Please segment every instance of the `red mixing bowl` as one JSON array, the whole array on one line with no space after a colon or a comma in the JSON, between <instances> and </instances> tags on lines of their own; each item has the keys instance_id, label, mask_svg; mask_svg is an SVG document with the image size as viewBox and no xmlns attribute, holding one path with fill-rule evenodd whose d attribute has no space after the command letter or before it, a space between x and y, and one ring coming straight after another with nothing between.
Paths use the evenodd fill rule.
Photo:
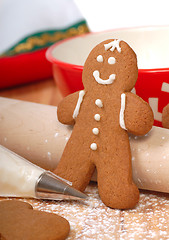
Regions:
<instances>
[{"instance_id":1,"label":"red mixing bowl","mask_svg":"<svg viewBox=\"0 0 169 240\"><path fill-rule=\"evenodd\" d=\"M46 55L48 60L52 63L54 79L63 96L65 96L76 91L83 89L82 78L82 72L84 63L91 49L100 42L107 39L117 38L126 41L133 49L136 52L138 61L138 79L135 88L136 93L151 105L154 113L155 123L156 126L161 126L163 108L169 103L169 44L168 46L169 38L169 26L163 26L161 27L146 27L115 30L96 33L90 33L65 40L55 44L48 49Z\"/></svg>"}]
</instances>

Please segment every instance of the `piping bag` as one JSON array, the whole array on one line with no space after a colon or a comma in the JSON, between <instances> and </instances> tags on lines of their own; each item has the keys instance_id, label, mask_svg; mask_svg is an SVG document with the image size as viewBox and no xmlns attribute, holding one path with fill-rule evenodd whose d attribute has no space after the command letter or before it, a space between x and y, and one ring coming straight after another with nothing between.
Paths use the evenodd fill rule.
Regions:
<instances>
[{"instance_id":1,"label":"piping bag","mask_svg":"<svg viewBox=\"0 0 169 240\"><path fill-rule=\"evenodd\" d=\"M44 169L52 171L56 168L63 152L65 146L72 132L72 127L61 124L57 118L57 107L53 106L34 103L0 97L0 144L13 151L28 160ZM129 135L132 158L133 179L138 188L169 193L169 129L162 128L154 126L150 132L144 136L139 137L133 135ZM97 181L96 174L95 174L91 180Z\"/></svg>"},{"instance_id":2,"label":"piping bag","mask_svg":"<svg viewBox=\"0 0 169 240\"><path fill-rule=\"evenodd\" d=\"M43 199L58 200L66 200L70 199L77 200L86 199L88 196L75 189L70 186L71 183L66 180L59 177L49 171L47 171L35 165L4 147L0 145L0 197L23 197Z\"/></svg>"}]
</instances>

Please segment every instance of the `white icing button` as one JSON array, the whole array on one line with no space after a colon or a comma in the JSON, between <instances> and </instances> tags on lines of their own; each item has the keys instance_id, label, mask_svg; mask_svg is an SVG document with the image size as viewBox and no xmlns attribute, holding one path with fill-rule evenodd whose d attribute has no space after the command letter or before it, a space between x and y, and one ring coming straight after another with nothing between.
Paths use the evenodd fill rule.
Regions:
<instances>
[{"instance_id":1,"label":"white icing button","mask_svg":"<svg viewBox=\"0 0 169 240\"><path fill-rule=\"evenodd\" d=\"M98 63L99 62L103 62L103 56L102 55L98 55L97 58Z\"/></svg>"},{"instance_id":2,"label":"white icing button","mask_svg":"<svg viewBox=\"0 0 169 240\"><path fill-rule=\"evenodd\" d=\"M95 102L96 105L101 108L103 107L103 104L101 100L99 99L98 98Z\"/></svg>"},{"instance_id":3,"label":"white icing button","mask_svg":"<svg viewBox=\"0 0 169 240\"><path fill-rule=\"evenodd\" d=\"M94 118L96 121L100 121L100 117L101 119L100 114L96 114L95 113Z\"/></svg>"},{"instance_id":4,"label":"white icing button","mask_svg":"<svg viewBox=\"0 0 169 240\"><path fill-rule=\"evenodd\" d=\"M97 128L93 128L92 130L93 134L98 135L99 133L99 129Z\"/></svg>"},{"instance_id":5,"label":"white icing button","mask_svg":"<svg viewBox=\"0 0 169 240\"><path fill-rule=\"evenodd\" d=\"M108 63L111 64L115 64L116 60L114 57L109 57L108 59Z\"/></svg>"},{"instance_id":6,"label":"white icing button","mask_svg":"<svg viewBox=\"0 0 169 240\"><path fill-rule=\"evenodd\" d=\"M91 149L93 150L97 150L97 144L96 143L92 143L90 146Z\"/></svg>"}]
</instances>

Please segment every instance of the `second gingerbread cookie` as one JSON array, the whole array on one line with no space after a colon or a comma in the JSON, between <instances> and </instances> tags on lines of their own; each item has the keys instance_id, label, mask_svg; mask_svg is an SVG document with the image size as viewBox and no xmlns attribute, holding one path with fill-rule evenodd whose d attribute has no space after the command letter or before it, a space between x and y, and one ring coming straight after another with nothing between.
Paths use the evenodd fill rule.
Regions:
<instances>
[{"instance_id":1,"label":"second gingerbread cookie","mask_svg":"<svg viewBox=\"0 0 169 240\"><path fill-rule=\"evenodd\" d=\"M82 79L84 86L84 90L75 93L65 98L58 106L58 117L59 121L65 124L75 124L72 134L66 146L55 173L72 182L74 187L82 191L85 189L90 180L96 166L97 169L99 194L103 202L109 207L122 209L133 208L137 203L139 199L139 192L132 179L132 175L131 156L128 132L138 135L144 135L150 130L153 124L153 114L149 105L136 95L130 92L136 83L138 72L136 55L126 42L112 39L109 39L99 44L92 50L87 59L84 66Z\"/></svg>"}]
</instances>

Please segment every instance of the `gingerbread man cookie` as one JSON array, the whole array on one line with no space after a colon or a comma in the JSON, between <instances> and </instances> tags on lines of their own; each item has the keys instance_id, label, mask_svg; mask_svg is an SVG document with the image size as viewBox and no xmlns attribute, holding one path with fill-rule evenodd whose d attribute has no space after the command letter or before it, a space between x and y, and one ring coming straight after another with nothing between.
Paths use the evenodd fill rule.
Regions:
<instances>
[{"instance_id":1,"label":"gingerbread man cookie","mask_svg":"<svg viewBox=\"0 0 169 240\"><path fill-rule=\"evenodd\" d=\"M58 215L41 211L34 210L30 204L21 201L13 200L7 200L5 201L0 201L0 239L5 240L22 240L20 239L27 240L65 240L68 235L70 230L70 226L68 221L62 217Z\"/></svg>"},{"instance_id":2,"label":"gingerbread man cookie","mask_svg":"<svg viewBox=\"0 0 169 240\"><path fill-rule=\"evenodd\" d=\"M75 93L66 97L58 106L58 118L61 123L68 124L75 124L72 134L66 146L61 159L55 171L55 173L72 182L74 187L82 191L85 189L90 180L95 168L97 168L99 194L103 202L109 207L121 209L133 208L139 200L139 192L132 179L131 155L128 132L138 135L144 135L150 130L153 124L153 114L150 106L139 97L131 92L136 82L138 74L136 55L126 42L118 40L110 39L99 44L92 50L87 59L84 66L82 78L84 90Z\"/></svg>"},{"instance_id":3,"label":"gingerbread man cookie","mask_svg":"<svg viewBox=\"0 0 169 240\"><path fill-rule=\"evenodd\" d=\"M164 128L168 128L169 130L169 104L168 104L163 108L162 115L162 125Z\"/></svg>"}]
</instances>

